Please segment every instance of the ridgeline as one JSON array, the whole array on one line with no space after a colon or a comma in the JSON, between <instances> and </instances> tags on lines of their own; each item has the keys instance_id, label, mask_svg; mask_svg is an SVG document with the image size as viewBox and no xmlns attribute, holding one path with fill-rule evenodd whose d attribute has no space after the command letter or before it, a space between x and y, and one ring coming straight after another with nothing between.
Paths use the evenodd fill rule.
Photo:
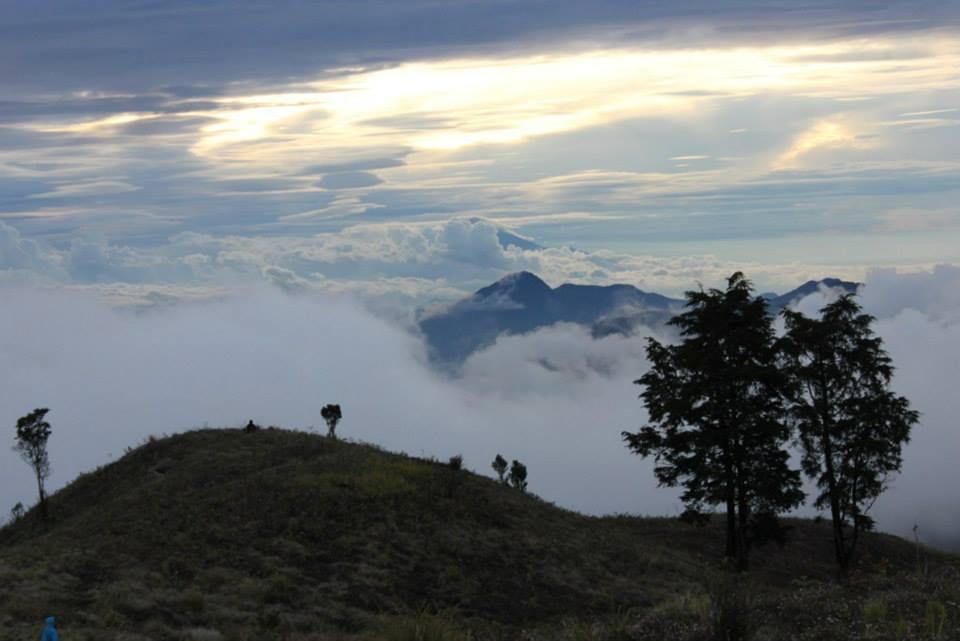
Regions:
<instances>
[{"instance_id":1,"label":"ridgeline","mask_svg":"<svg viewBox=\"0 0 960 641\"><path fill-rule=\"evenodd\" d=\"M50 518L44 524L37 509L0 531L0 628L3 638L32 638L45 615L57 614L65 640L167 641L373 639L424 641L535 639L710 639L720 616L739 616L756 639L957 638L960 633L960 559L890 536L871 533L864 542L858 567L848 586L835 581L830 525L795 519L786 547L767 546L754 553L750 574L736 578L718 568L724 540L718 522L701 528L668 518L589 517L570 512L488 478L438 462L389 453L375 447L291 431L269 429L248 433L238 430L201 430L146 442L117 461L82 476L50 498Z\"/></svg>"}]
</instances>

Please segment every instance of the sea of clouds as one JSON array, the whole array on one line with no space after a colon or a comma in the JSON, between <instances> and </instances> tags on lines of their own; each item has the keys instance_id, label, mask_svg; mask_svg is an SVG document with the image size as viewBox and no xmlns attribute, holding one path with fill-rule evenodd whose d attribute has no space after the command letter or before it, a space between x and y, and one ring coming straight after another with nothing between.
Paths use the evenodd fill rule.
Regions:
<instances>
[{"instance_id":1,"label":"sea of clouds","mask_svg":"<svg viewBox=\"0 0 960 641\"><path fill-rule=\"evenodd\" d=\"M643 425L645 416L634 381L646 368L643 336L592 339L584 328L562 324L526 335L506 337L470 358L458 377L431 368L422 339L411 328L345 294L321 294L266 286L244 289L218 298L143 309L118 308L85 291L6 285L0 317L0 357L4 366L0 391L0 421L12 446L15 419L36 407L50 407L52 490L61 487L82 472L116 459L146 437L204 426L240 426L251 418L262 424L323 431L319 410L328 401L343 405L342 437L378 443L386 448L443 459L460 452L468 468L492 476L489 463L497 453L526 462L532 491L557 504L589 513L677 514L682 509L675 490L657 488L650 462L627 452L619 433ZM956 546L960 512L956 386L960 376L960 267L941 266L922 272L870 271L861 297L897 366L895 386L923 415L905 454L903 470L873 509L881 529L907 537L915 523L925 541ZM35 500L31 472L9 447L0 447L0 510ZM810 296L799 305L813 313L829 293Z\"/></svg>"}]
</instances>

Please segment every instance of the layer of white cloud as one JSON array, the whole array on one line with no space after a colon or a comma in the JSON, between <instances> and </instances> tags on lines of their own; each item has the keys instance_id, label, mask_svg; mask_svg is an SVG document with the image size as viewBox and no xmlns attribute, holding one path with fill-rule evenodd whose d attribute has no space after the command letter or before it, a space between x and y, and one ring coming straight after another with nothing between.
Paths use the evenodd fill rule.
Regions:
<instances>
[{"instance_id":1,"label":"layer of white cloud","mask_svg":"<svg viewBox=\"0 0 960 641\"><path fill-rule=\"evenodd\" d=\"M710 286L720 284L732 271L748 271L762 290L787 291L808 280L830 276L860 280L866 269L857 266L791 262L775 263L724 260L710 255L665 257L629 255L606 250L589 252L568 247L524 248L503 244L498 234L505 229L483 218L455 218L439 222L359 224L337 232L305 236L220 236L183 232L162 246L145 248L113 244L101 236L74 237L63 250L22 238L14 227L0 223L0 274L5 282L48 283L99 288L112 303L142 305L175 297L181 288L184 300L195 300L202 291L219 298L223 292L268 283L287 291L352 293L383 307L387 300L409 309L419 305L456 300L514 271L533 271L554 287L567 282L603 284L628 283L648 291L677 295L697 282Z\"/></svg>"},{"instance_id":2,"label":"layer of white cloud","mask_svg":"<svg viewBox=\"0 0 960 641\"><path fill-rule=\"evenodd\" d=\"M241 425L251 417L262 423L301 427L320 424L319 409L325 402L341 402L345 411L342 435L373 441L393 449L443 458L462 452L469 467L485 474L496 452L528 462L533 490L558 504L594 513L621 512L676 515L680 508L673 491L656 488L651 464L626 452L618 433L641 426L645 417L633 382L645 369L642 337L593 339L581 327L560 325L525 336L506 337L469 360L460 379L434 373L426 362L424 347L414 335L339 296L289 295L271 288L199 303L160 307L138 314L117 310L85 294L4 289L5 313L0 316L0 354L8 374L0 388L0 422L11 425L18 416L38 406L51 407L53 486L57 488L80 472L111 459L146 436L202 425ZM960 433L953 422L953 385L960 375L960 268L945 266L906 275L883 270L870 272L862 297L866 309L879 317L877 327L897 365L895 389L909 397L923 416L906 451L904 469L873 511L883 529L904 535L918 522L921 535L935 542L954 542L958 525L956 452L960 450ZM0 505L31 499L30 471L8 450L0 449ZM812 310L824 301L817 294L800 304ZM274 277L288 282L296 278L275 269Z\"/></svg>"}]
</instances>

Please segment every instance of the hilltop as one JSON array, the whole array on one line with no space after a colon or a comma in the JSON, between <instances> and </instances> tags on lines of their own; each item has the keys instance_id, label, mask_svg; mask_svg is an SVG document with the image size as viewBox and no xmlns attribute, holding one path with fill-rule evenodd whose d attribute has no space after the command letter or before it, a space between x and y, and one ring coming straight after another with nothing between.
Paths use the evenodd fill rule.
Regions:
<instances>
[{"instance_id":1,"label":"hilltop","mask_svg":"<svg viewBox=\"0 0 960 641\"><path fill-rule=\"evenodd\" d=\"M708 638L716 598L722 537L714 525L702 528L665 518L587 517L561 508L477 474L453 470L445 463L386 452L370 445L338 441L305 433L271 429L246 434L240 430L203 430L147 441L119 460L80 477L51 498L51 521L44 526L35 512L0 531L0 629L27 639L43 616L56 612L71 640L206 640L432 639L609 639ZM883 638L868 635L898 624L922 632L930 603L948 604L960 601L959 559L923 548L919 566L915 546L895 537L876 534L865 539L863 561L851 587L834 584L829 526L797 519L787 548L767 547L756 552L748 583L751 623L769 638ZM957 611L949 610L945 625L957 630Z\"/></svg>"}]
</instances>

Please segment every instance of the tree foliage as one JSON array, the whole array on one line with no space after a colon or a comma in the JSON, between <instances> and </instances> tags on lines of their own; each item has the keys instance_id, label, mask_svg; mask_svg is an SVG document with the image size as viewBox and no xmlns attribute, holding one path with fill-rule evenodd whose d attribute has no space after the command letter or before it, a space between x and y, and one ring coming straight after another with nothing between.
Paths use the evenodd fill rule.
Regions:
<instances>
[{"instance_id":1,"label":"tree foliage","mask_svg":"<svg viewBox=\"0 0 960 641\"><path fill-rule=\"evenodd\" d=\"M448 472L446 476L447 495L449 499L455 496L458 486L462 483L463 456L459 454L449 457L447 464Z\"/></svg>"},{"instance_id":2,"label":"tree foliage","mask_svg":"<svg viewBox=\"0 0 960 641\"><path fill-rule=\"evenodd\" d=\"M860 531L872 529L873 521L866 513L885 488L889 475L898 471L902 463L902 448L919 416L906 398L896 395L890 388L894 367L880 340L872 330L873 317L864 313L851 294L823 307L819 318L809 318L796 311L783 311L787 331L782 342L783 364L793 384L789 413L801 446L803 471L816 482L819 491L814 504L831 512L836 560L843 575L850 568Z\"/></svg>"},{"instance_id":3,"label":"tree foliage","mask_svg":"<svg viewBox=\"0 0 960 641\"><path fill-rule=\"evenodd\" d=\"M463 456L459 454L451 456L448 461L448 465L449 469L455 472L462 470L463 462Z\"/></svg>"},{"instance_id":4,"label":"tree foliage","mask_svg":"<svg viewBox=\"0 0 960 641\"><path fill-rule=\"evenodd\" d=\"M52 431L51 424L44 419L50 410L46 408L39 408L18 419L16 426L16 441L13 448L32 469L37 483L38 495L42 515L47 516L47 504L45 488L45 482L51 472L47 447L47 443Z\"/></svg>"},{"instance_id":5,"label":"tree foliage","mask_svg":"<svg viewBox=\"0 0 960 641\"><path fill-rule=\"evenodd\" d=\"M499 482L505 484L508 482L506 476L508 468L508 461L498 453L491 465L491 466L497 474Z\"/></svg>"},{"instance_id":6,"label":"tree foliage","mask_svg":"<svg viewBox=\"0 0 960 641\"><path fill-rule=\"evenodd\" d=\"M326 404L321 411L321 415L328 427L328 437L336 439L336 428L339 422L342 418L342 411L339 404Z\"/></svg>"},{"instance_id":7,"label":"tree foliage","mask_svg":"<svg viewBox=\"0 0 960 641\"><path fill-rule=\"evenodd\" d=\"M787 381L778 366L775 335L764 299L753 296L752 284L739 272L730 277L725 290L711 289L686 292L686 309L668 323L680 331L680 343L667 346L650 337L646 350L651 369L635 382L644 389L641 394L650 422L635 433L622 433L628 447L637 454L656 458L655 474L661 486L683 486L682 498L690 518L702 518L710 507L723 505L726 510L726 557L736 559L738 568L746 568L750 546L777 535L779 526L776 516L802 502L799 471L789 468L786 446L791 434L785 420Z\"/></svg>"},{"instance_id":8,"label":"tree foliage","mask_svg":"<svg viewBox=\"0 0 960 641\"><path fill-rule=\"evenodd\" d=\"M524 464L517 460L513 460L510 467L508 479L509 485L523 492L527 491L527 469Z\"/></svg>"},{"instance_id":9,"label":"tree foliage","mask_svg":"<svg viewBox=\"0 0 960 641\"><path fill-rule=\"evenodd\" d=\"M13 523L17 522L24 517L25 513L25 508L21 502L17 502L11 510L10 522Z\"/></svg>"}]
</instances>

